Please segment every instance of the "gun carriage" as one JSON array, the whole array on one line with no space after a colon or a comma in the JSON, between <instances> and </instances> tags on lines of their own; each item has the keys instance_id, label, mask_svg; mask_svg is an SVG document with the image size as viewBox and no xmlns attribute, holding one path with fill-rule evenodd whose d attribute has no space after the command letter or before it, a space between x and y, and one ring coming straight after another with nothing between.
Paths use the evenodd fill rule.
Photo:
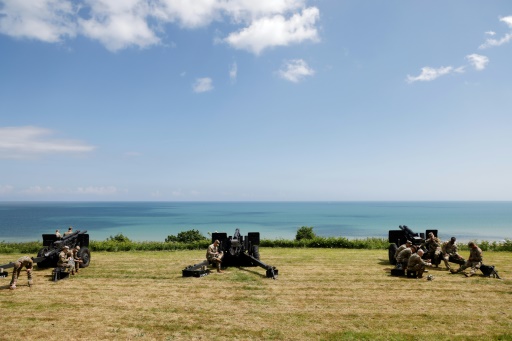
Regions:
<instances>
[{"instance_id":1,"label":"gun carriage","mask_svg":"<svg viewBox=\"0 0 512 341\"><path fill-rule=\"evenodd\" d=\"M75 246L79 246L78 257L82 259L80 266L82 268L88 267L90 263L89 236L86 231L78 230L58 240L55 234L42 234L43 242L43 248L40 249L36 257L32 257L34 263L37 263L38 268L43 268L56 267L58 262L59 254L63 247L67 246L72 250Z\"/></svg>"},{"instance_id":2,"label":"gun carriage","mask_svg":"<svg viewBox=\"0 0 512 341\"><path fill-rule=\"evenodd\" d=\"M259 232L251 232L246 236L241 236L239 229L237 228L233 236L227 236L227 233L212 233L212 243L216 240L220 241L219 249L224 255L222 259L222 266L225 267L233 266L238 267L253 267L258 266L266 270L266 277L276 279L278 275L278 270L273 266L263 263L260 259L259 245L260 243L260 236ZM208 275L210 271L207 267L211 264L206 260L200 263L188 266L182 270L183 277L200 277Z\"/></svg>"},{"instance_id":3,"label":"gun carriage","mask_svg":"<svg viewBox=\"0 0 512 341\"><path fill-rule=\"evenodd\" d=\"M427 229L425 233L416 233L411 230L408 226L404 225L400 225L398 230L389 230L388 241L390 244L388 250L388 255L390 264L396 265L395 254L398 248L398 246L403 244L407 241L411 241L412 245L419 249L425 242L425 238L431 231L435 237L438 237L438 229ZM457 258L450 256L449 261L450 262L458 264L464 264L465 260L461 258ZM432 264L437 265L441 262L441 258L431 259ZM425 252L423 258L427 258L429 256L427 250L423 249Z\"/></svg>"}]
</instances>

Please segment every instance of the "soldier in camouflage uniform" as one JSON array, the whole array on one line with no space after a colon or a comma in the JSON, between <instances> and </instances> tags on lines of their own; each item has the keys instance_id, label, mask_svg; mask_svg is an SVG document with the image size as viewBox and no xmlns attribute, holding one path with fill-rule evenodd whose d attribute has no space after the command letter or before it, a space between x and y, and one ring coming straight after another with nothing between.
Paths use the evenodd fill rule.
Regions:
<instances>
[{"instance_id":1,"label":"soldier in camouflage uniform","mask_svg":"<svg viewBox=\"0 0 512 341\"><path fill-rule=\"evenodd\" d=\"M407 240L405 244L403 244L399 247L397 249L395 253L394 258L397 259L398 254L406 248L410 248L408 247L412 246L412 242L408 240Z\"/></svg>"},{"instance_id":2,"label":"soldier in camouflage uniform","mask_svg":"<svg viewBox=\"0 0 512 341\"><path fill-rule=\"evenodd\" d=\"M69 261L69 255L68 257L69 248L68 246L64 246L59 254L59 259L57 263L58 268L59 267L66 268L70 270L72 275L76 274L75 273L74 265L70 264Z\"/></svg>"},{"instance_id":3,"label":"soldier in camouflage uniform","mask_svg":"<svg viewBox=\"0 0 512 341\"><path fill-rule=\"evenodd\" d=\"M78 253L80 249L80 246L76 245L72 250L72 257L74 261L75 267L75 272L78 273L79 271L80 263L83 263L82 259L78 256Z\"/></svg>"},{"instance_id":4,"label":"soldier in camouflage uniform","mask_svg":"<svg viewBox=\"0 0 512 341\"><path fill-rule=\"evenodd\" d=\"M425 247L427 255L427 257L426 258L431 260L434 264L438 265L440 261L441 251L441 243L440 239L436 237L433 233L434 232L429 232L428 237L428 238L421 246L421 247Z\"/></svg>"},{"instance_id":5,"label":"soldier in camouflage uniform","mask_svg":"<svg viewBox=\"0 0 512 341\"><path fill-rule=\"evenodd\" d=\"M432 264L423 260L422 257L424 253L423 249L419 249L416 254L415 252L409 257L407 266L407 270L410 271L415 271L417 275L418 279L424 277L422 276L426 266L431 266Z\"/></svg>"},{"instance_id":6,"label":"soldier in camouflage uniform","mask_svg":"<svg viewBox=\"0 0 512 341\"><path fill-rule=\"evenodd\" d=\"M219 252L218 247L220 245L220 241L215 239L214 243L209 246L207 250L206 257L209 262L217 266L217 272L221 273L223 272L221 269L221 264L223 256L223 251Z\"/></svg>"},{"instance_id":7,"label":"soldier in camouflage uniform","mask_svg":"<svg viewBox=\"0 0 512 341\"><path fill-rule=\"evenodd\" d=\"M443 243L441 250L442 250L442 254L443 260L446 266L447 270L451 270L451 265L450 267L449 261L450 257L458 259L462 259L462 258L458 253L458 247L456 243L456 239L455 237L451 237L450 241Z\"/></svg>"},{"instance_id":8,"label":"soldier in camouflage uniform","mask_svg":"<svg viewBox=\"0 0 512 341\"><path fill-rule=\"evenodd\" d=\"M14 290L16 287L17 281L19 277L22 268L25 267L27 272L28 280L28 284L30 287L33 283L32 280L32 276L33 262L31 258L27 256L24 256L20 258L14 263L13 275L12 273L12 279L10 283L10 289Z\"/></svg>"},{"instance_id":9,"label":"soldier in camouflage uniform","mask_svg":"<svg viewBox=\"0 0 512 341\"><path fill-rule=\"evenodd\" d=\"M482 264L483 259L482 254L482 250L478 247L476 243L472 241L468 243L468 247L470 248L470 255L468 259L464 265L463 265L457 270L456 271L452 269L450 273L458 273L464 270L469 267L471 267L470 273L469 274L465 273L466 277L470 277L475 274Z\"/></svg>"},{"instance_id":10,"label":"soldier in camouflage uniform","mask_svg":"<svg viewBox=\"0 0 512 341\"><path fill-rule=\"evenodd\" d=\"M408 266L408 261L411 255L416 252L416 248L415 246L411 246L411 247L406 248L399 253L397 257L397 268L400 268L404 269Z\"/></svg>"}]
</instances>

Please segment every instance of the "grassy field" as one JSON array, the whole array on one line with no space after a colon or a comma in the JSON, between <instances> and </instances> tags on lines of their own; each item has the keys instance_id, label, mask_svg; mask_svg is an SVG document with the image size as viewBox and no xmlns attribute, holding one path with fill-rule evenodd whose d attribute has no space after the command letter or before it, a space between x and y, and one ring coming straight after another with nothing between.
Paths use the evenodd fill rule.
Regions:
<instances>
[{"instance_id":1,"label":"grassy field","mask_svg":"<svg viewBox=\"0 0 512 341\"><path fill-rule=\"evenodd\" d=\"M22 272L17 290L8 290L9 278L0 278L0 312L2 327L0 340L58 340L62 339L89 340L310 340L512 340L512 280L512 252L484 252L484 264L495 265L503 280L478 276L467 278L461 274L451 275L443 268L428 269L435 278L431 281L390 276L386 250L261 248L261 261L279 268L278 280L266 279L264 268L228 268L223 275L215 273L201 278L183 278L180 271L185 267L203 260L205 251L143 252L96 252L91 255L91 265L72 278L54 283L50 279L51 269L34 270L34 286L27 287L26 273ZM16 260L20 254L0 254L0 264Z\"/></svg>"}]
</instances>

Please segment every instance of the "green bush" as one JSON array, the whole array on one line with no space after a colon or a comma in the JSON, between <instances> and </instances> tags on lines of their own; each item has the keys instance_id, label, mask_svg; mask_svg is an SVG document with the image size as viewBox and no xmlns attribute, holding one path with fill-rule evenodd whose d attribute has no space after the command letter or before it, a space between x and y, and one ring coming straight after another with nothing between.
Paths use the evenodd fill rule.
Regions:
<instances>
[{"instance_id":1,"label":"green bush","mask_svg":"<svg viewBox=\"0 0 512 341\"><path fill-rule=\"evenodd\" d=\"M185 243L190 243L207 240L207 238L201 234L198 230L193 229L193 230L184 231L177 234L177 236L171 235L168 236L165 240L166 243L172 242Z\"/></svg>"},{"instance_id":2,"label":"green bush","mask_svg":"<svg viewBox=\"0 0 512 341\"><path fill-rule=\"evenodd\" d=\"M111 236L107 238L107 241L109 241L121 243L128 243L132 241L128 238L129 237L124 236L121 232L113 237Z\"/></svg>"},{"instance_id":3,"label":"green bush","mask_svg":"<svg viewBox=\"0 0 512 341\"><path fill-rule=\"evenodd\" d=\"M295 241L296 240L298 241L306 239L310 240L316 238L316 236L314 232L313 231L313 227L309 227L303 226L297 230Z\"/></svg>"}]
</instances>

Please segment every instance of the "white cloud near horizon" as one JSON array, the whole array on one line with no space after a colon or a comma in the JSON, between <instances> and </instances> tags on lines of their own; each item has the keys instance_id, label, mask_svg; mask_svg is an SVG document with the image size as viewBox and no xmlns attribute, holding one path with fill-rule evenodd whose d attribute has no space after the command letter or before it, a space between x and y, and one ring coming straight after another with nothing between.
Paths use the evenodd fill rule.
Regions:
<instances>
[{"instance_id":1,"label":"white cloud near horizon","mask_svg":"<svg viewBox=\"0 0 512 341\"><path fill-rule=\"evenodd\" d=\"M43 154L66 153L84 153L93 151L96 147L84 143L80 141L55 138L51 136L55 133L51 130L33 126L23 126L21 127L0 127L0 158L21 158L30 157Z\"/></svg>"},{"instance_id":2,"label":"white cloud near horizon","mask_svg":"<svg viewBox=\"0 0 512 341\"><path fill-rule=\"evenodd\" d=\"M315 75L315 71L311 68L308 65L304 60L300 59L296 59L294 60L290 60L286 61L282 69L278 71L280 77L291 82L298 83L306 77Z\"/></svg>"},{"instance_id":3,"label":"white cloud near horizon","mask_svg":"<svg viewBox=\"0 0 512 341\"><path fill-rule=\"evenodd\" d=\"M201 93L206 92L213 90L213 80L210 78L207 77L203 78L198 78L193 85L193 91L197 93Z\"/></svg>"},{"instance_id":4,"label":"white cloud near horizon","mask_svg":"<svg viewBox=\"0 0 512 341\"><path fill-rule=\"evenodd\" d=\"M476 54L470 54L472 55L467 55L466 58L469 62L470 64L474 66L475 69L479 71L484 70L486 66L489 62L489 58L485 56Z\"/></svg>"},{"instance_id":5,"label":"white cloud near horizon","mask_svg":"<svg viewBox=\"0 0 512 341\"><path fill-rule=\"evenodd\" d=\"M161 44L163 27L168 24L175 24L183 28L193 29L207 26L214 22L224 22L232 26L232 33L228 33L224 41L236 49L243 49L257 54L269 47L284 46L309 40L319 41L316 26L320 14L316 7L306 7L306 0L197 0L193 1L179 0L84 0L79 3L69 0L0 0L0 33L16 38L34 39L49 43L57 43L80 35L99 42L112 52L131 47L145 48ZM268 31L273 29L276 34Z\"/></svg>"},{"instance_id":6,"label":"white cloud near horizon","mask_svg":"<svg viewBox=\"0 0 512 341\"><path fill-rule=\"evenodd\" d=\"M96 187L92 186L72 188L55 188L51 186L32 186L25 189L18 190L20 194L31 195L37 195L60 194L67 194L90 195L109 195L118 194L119 190L114 186L104 186Z\"/></svg>"}]
</instances>

